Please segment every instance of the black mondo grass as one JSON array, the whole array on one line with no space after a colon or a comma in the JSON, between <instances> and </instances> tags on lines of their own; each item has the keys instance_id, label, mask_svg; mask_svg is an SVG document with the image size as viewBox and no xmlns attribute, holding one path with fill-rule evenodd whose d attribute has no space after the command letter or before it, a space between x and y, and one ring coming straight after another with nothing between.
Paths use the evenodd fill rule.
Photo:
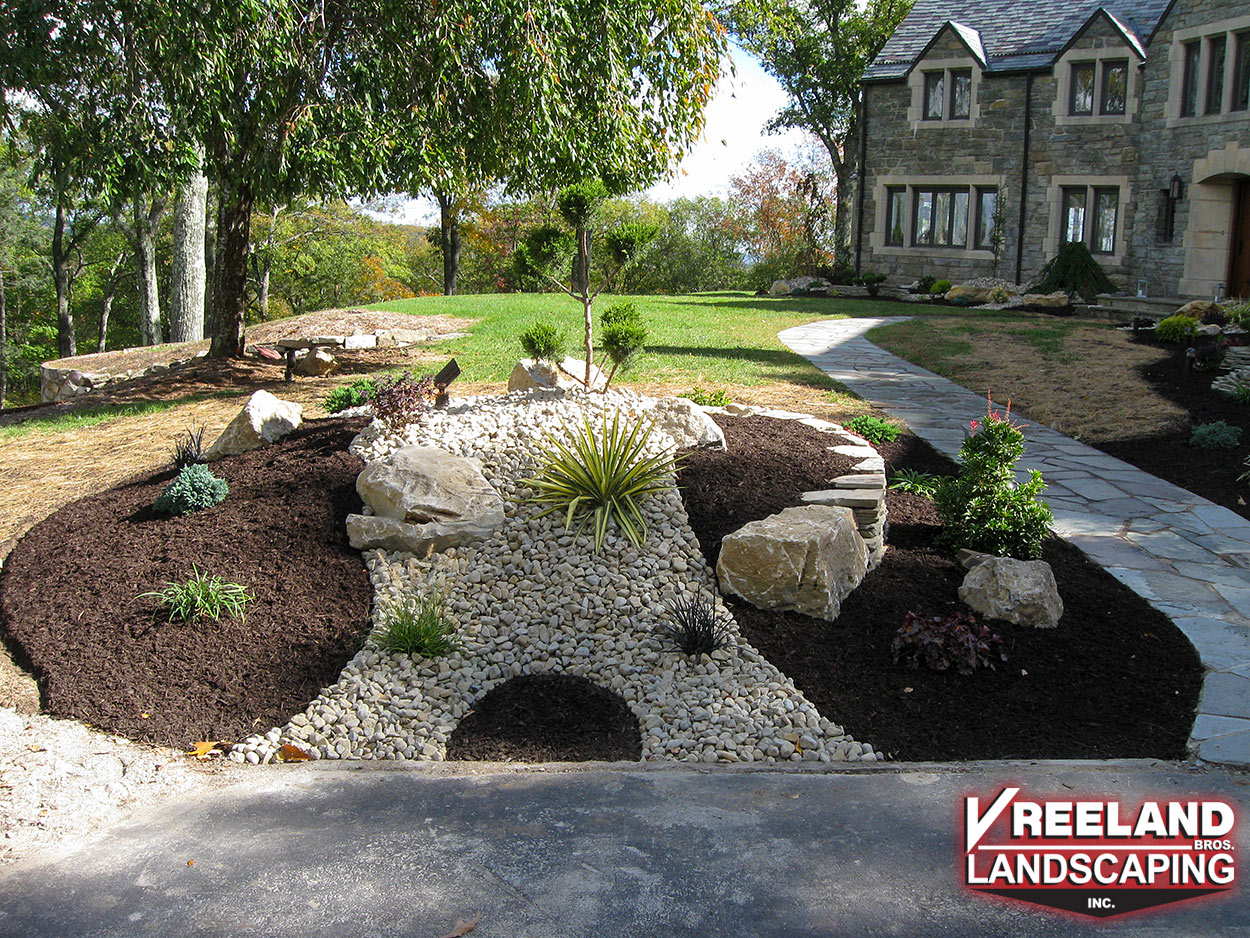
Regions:
<instances>
[{"instance_id":1,"label":"black mondo grass","mask_svg":"<svg viewBox=\"0 0 1250 938\"><path fill-rule=\"evenodd\" d=\"M204 451L203 438L206 426L202 425L196 430L187 429L182 437L176 440L172 452L172 460L175 467L180 470L190 465L204 464L208 461Z\"/></svg>"},{"instance_id":2,"label":"black mondo grass","mask_svg":"<svg viewBox=\"0 0 1250 938\"><path fill-rule=\"evenodd\" d=\"M699 598L683 600L668 607L670 622L661 629L686 654L695 657L711 653L729 644L732 636L733 621L728 613L718 612L712 602Z\"/></svg>"},{"instance_id":3,"label":"black mondo grass","mask_svg":"<svg viewBox=\"0 0 1250 938\"><path fill-rule=\"evenodd\" d=\"M537 517L563 512L566 532L576 527L578 535L591 524L596 555L600 552L610 521L636 546L641 546L649 529L639 504L647 497L670 488L679 458L667 452L648 456L645 451L653 428L642 419L622 424L620 411L614 412L610 426L605 413L602 433L597 435L588 417L579 430L566 427L563 441L546 432L548 444L540 453L538 475L522 481L536 492L521 500L547 507Z\"/></svg>"}]
</instances>

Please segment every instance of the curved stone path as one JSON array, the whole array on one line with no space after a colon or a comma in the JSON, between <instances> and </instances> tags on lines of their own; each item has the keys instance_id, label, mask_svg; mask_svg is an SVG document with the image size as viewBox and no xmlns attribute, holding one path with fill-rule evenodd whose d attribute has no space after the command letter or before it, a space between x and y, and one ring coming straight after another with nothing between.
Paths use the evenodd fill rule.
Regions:
<instances>
[{"instance_id":1,"label":"curved stone path","mask_svg":"<svg viewBox=\"0 0 1250 938\"><path fill-rule=\"evenodd\" d=\"M1020 468L1041 470L1048 485L1045 496L1055 515L1054 529L1174 621L1192 641L1207 672L1189 745L1203 761L1250 767L1250 520L1035 422L1024 429L1028 447ZM957 456L969 420L985 417L986 399L877 347L862 336L872 328L909 317L828 320L782 331L779 340L855 393L906 424L916 434L947 456Z\"/></svg>"}]
</instances>

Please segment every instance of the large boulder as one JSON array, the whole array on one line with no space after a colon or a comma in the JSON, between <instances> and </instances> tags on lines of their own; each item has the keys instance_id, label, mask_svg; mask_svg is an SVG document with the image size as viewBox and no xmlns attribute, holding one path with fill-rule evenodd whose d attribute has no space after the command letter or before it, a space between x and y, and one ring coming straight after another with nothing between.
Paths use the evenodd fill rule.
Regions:
<instances>
[{"instance_id":1,"label":"large boulder","mask_svg":"<svg viewBox=\"0 0 1250 938\"><path fill-rule=\"evenodd\" d=\"M488 537L504 523L504 502L482 474L478 463L432 447L410 446L397 450L385 459L368 465L357 478L357 490L373 515L352 514L346 519L350 543L356 549L376 548L420 553L468 544Z\"/></svg>"},{"instance_id":2,"label":"large boulder","mask_svg":"<svg viewBox=\"0 0 1250 938\"><path fill-rule=\"evenodd\" d=\"M1063 613L1063 605L1052 570L1045 561L1023 561L1010 558L991 557L971 567L958 591L959 599L979 614L1017 624L1041 628L1056 628Z\"/></svg>"},{"instance_id":3,"label":"large boulder","mask_svg":"<svg viewBox=\"0 0 1250 938\"><path fill-rule=\"evenodd\" d=\"M958 284L952 287L945 295L946 300L951 301L962 299L970 303L979 304L987 304L993 302L991 296L992 288Z\"/></svg>"},{"instance_id":4,"label":"large boulder","mask_svg":"<svg viewBox=\"0 0 1250 938\"><path fill-rule=\"evenodd\" d=\"M655 406L652 416L656 429L671 436L679 449L700 448L711 448L724 450L726 446L724 432L706 412L693 402L684 398L662 398Z\"/></svg>"},{"instance_id":5,"label":"large boulder","mask_svg":"<svg viewBox=\"0 0 1250 938\"><path fill-rule=\"evenodd\" d=\"M338 370L340 364L333 355L321 348L316 348L301 354L297 352L293 370L296 375L308 377L318 377L328 375Z\"/></svg>"},{"instance_id":6,"label":"large boulder","mask_svg":"<svg viewBox=\"0 0 1250 938\"><path fill-rule=\"evenodd\" d=\"M1046 309L1067 309L1071 304L1071 299L1065 291L1057 291L1049 294L1025 294L1021 299L1021 305L1029 308Z\"/></svg>"},{"instance_id":7,"label":"large boulder","mask_svg":"<svg viewBox=\"0 0 1250 938\"><path fill-rule=\"evenodd\" d=\"M302 419L302 406L293 402L283 401L266 391L260 390L253 394L244 407L206 452L207 458L212 459L253 450L282 438L301 425Z\"/></svg>"},{"instance_id":8,"label":"large boulder","mask_svg":"<svg viewBox=\"0 0 1250 938\"><path fill-rule=\"evenodd\" d=\"M793 611L828 620L837 619L842 600L860 583L867 569L867 548L858 532L851 508L812 505L787 509L768 518L748 524L724 538L717 565L717 576L722 592L737 595L760 608Z\"/></svg>"},{"instance_id":9,"label":"large boulder","mask_svg":"<svg viewBox=\"0 0 1250 938\"><path fill-rule=\"evenodd\" d=\"M1224 312L1223 306L1211 300L1194 300L1177 309L1174 315L1182 315L1201 320L1203 316L1214 311Z\"/></svg>"},{"instance_id":10,"label":"large boulder","mask_svg":"<svg viewBox=\"0 0 1250 938\"><path fill-rule=\"evenodd\" d=\"M518 362L510 376L508 386L509 391L559 388L566 390L585 386L586 361L566 357L561 363L538 359L523 359ZM591 372L592 388L602 388L606 380L604 375L597 366L592 365Z\"/></svg>"}]
</instances>

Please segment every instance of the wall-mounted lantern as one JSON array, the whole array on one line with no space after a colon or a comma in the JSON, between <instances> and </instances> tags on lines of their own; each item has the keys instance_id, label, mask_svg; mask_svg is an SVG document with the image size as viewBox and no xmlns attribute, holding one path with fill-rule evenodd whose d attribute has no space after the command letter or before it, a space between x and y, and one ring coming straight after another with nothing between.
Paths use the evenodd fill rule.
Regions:
<instances>
[{"instance_id":1,"label":"wall-mounted lantern","mask_svg":"<svg viewBox=\"0 0 1250 938\"><path fill-rule=\"evenodd\" d=\"M1182 178L1178 175L1174 175L1170 181L1169 192L1170 199L1177 202L1183 198L1184 188L1184 184Z\"/></svg>"}]
</instances>

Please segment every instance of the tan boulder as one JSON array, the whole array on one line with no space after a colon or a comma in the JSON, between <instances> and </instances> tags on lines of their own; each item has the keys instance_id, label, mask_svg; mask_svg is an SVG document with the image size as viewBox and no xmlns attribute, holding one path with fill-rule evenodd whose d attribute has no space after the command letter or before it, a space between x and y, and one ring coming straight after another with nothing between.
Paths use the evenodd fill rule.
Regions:
<instances>
[{"instance_id":1,"label":"tan boulder","mask_svg":"<svg viewBox=\"0 0 1250 938\"><path fill-rule=\"evenodd\" d=\"M308 377L318 377L328 375L338 370L339 362L332 354L320 348L316 348L302 354L298 353L292 370L296 375Z\"/></svg>"},{"instance_id":2,"label":"tan boulder","mask_svg":"<svg viewBox=\"0 0 1250 938\"><path fill-rule=\"evenodd\" d=\"M566 390L585 386L586 361L566 357L561 363L538 359L523 359L518 362L510 376L508 386L509 391L559 388ZM592 365L591 372L592 388L602 388L606 378L597 366Z\"/></svg>"},{"instance_id":3,"label":"tan boulder","mask_svg":"<svg viewBox=\"0 0 1250 938\"><path fill-rule=\"evenodd\" d=\"M1063 309L1072 305L1069 297L1064 291L1058 291L1048 294L1025 294L1021 299L1022 305L1029 307Z\"/></svg>"},{"instance_id":4,"label":"tan boulder","mask_svg":"<svg viewBox=\"0 0 1250 938\"><path fill-rule=\"evenodd\" d=\"M1017 624L1040 628L1056 628L1064 611L1052 569L1042 560L1027 561L991 556L970 569L958 591L959 599L979 614Z\"/></svg>"},{"instance_id":5,"label":"tan boulder","mask_svg":"<svg viewBox=\"0 0 1250 938\"><path fill-rule=\"evenodd\" d=\"M973 303L984 304L992 302L991 294L992 288L963 285L954 285L945 295L945 299L952 301L962 298Z\"/></svg>"},{"instance_id":6,"label":"tan boulder","mask_svg":"<svg viewBox=\"0 0 1250 938\"><path fill-rule=\"evenodd\" d=\"M504 523L504 501L481 473L479 464L433 447L408 446L395 451L385 459L368 465L357 478L357 491L374 514L349 515L347 524L350 543L357 549L375 548L423 553L429 550L471 543L489 536Z\"/></svg>"},{"instance_id":7,"label":"tan boulder","mask_svg":"<svg viewBox=\"0 0 1250 938\"><path fill-rule=\"evenodd\" d=\"M253 394L244 407L206 452L206 457L212 459L253 450L282 438L301 425L302 419L302 407L298 404L282 400L262 389Z\"/></svg>"},{"instance_id":8,"label":"tan boulder","mask_svg":"<svg viewBox=\"0 0 1250 938\"><path fill-rule=\"evenodd\" d=\"M1184 315L1199 320L1206 314L1213 311L1224 312L1223 307L1219 304L1210 300L1196 300L1188 303L1177 309L1174 315Z\"/></svg>"},{"instance_id":9,"label":"tan boulder","mask_svg":"<svg viewBox=\"0 0 1250 938\"><path fill-rule=\"evenodd\" d=\"M761 521L752 522L724 538L716 568L721 591L741 597L759 608L793 611L828 620L837 619L841 602L861 581L867 569L867 550L850 508L811 505L787 509Z\"/></svg>"}]
</instances>

